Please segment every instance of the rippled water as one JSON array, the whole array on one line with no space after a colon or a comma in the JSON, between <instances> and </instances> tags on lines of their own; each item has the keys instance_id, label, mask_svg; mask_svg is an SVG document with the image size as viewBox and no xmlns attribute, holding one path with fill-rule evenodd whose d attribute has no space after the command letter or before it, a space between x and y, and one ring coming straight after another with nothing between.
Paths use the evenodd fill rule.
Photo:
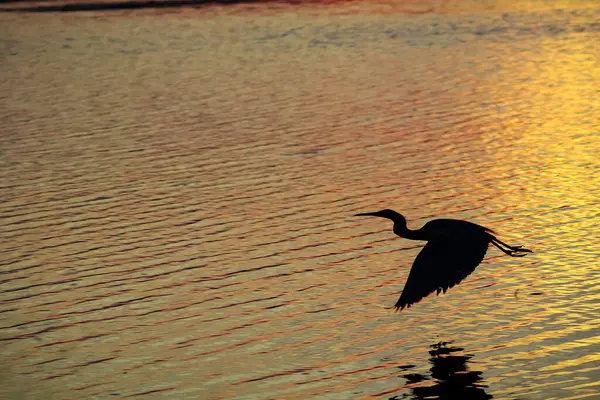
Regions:
<instances>
[{"instance_id":1,"label":"rippled water","mask_svg":"<svg viewBox=\"0 0 600 400\"><path fill-rule=\"evenodd\" d=\"M197 399L416 398L575 399L598 398L600 375L600 233L600 120L598 48L600 8L580 1L577 8L545 7L433 14L404 14L361 3L325 7L261 6L151 12L0 15L2 71L1 89L0 322L1 398L64 399L132 397ZM438 217L468 219L496 230L503 240L536 250L524 259L507 257L494 248L473 275L443 296L431 296L401 314L391 311L422 243L396 238L389 222L351 215L391 207L405 214L412 229Z\"/></svg>"}]
</instances>

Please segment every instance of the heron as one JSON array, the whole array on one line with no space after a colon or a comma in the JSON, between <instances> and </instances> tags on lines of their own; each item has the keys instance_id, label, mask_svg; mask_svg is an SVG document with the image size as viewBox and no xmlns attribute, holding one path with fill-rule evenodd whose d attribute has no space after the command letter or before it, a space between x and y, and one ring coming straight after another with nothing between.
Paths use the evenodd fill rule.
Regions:
<instances>
[{"instance_id":1,"label":"heron","mask_svg":"<svg viewBox=\"0 0 600 400\"><path fill-rule=\"evenodd\" d=\"M483 259L490 243L506 254L513 257L521 257L532 251L521 246L511 246L501 241L494 236L495 232L478 224L462 220L450 219L437 219L427 222L422 228L414 230L408 229L405 217L401 214L391 209L385 209L380 211L355 214L355 216L374 216L388 219L394 222L393 233L405 239L428 241L416 257L403 290L394 307L396 311L402 310L409 307L435 291L439 294L458 284L475 270Z\"/></svg>"}]
</instances>

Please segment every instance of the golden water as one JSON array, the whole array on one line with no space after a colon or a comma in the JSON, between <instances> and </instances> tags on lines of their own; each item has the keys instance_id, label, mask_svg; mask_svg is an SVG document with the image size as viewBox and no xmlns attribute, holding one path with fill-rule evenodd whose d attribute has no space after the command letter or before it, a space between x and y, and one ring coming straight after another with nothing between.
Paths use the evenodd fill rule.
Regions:
<instances>
[{"instance_id":1,"label":"golden water","mask_svg":"<svg viewBox=\"0 0 600 400\"><path fill-rule=\"evenodd\" d=\"M499 8L448 13L402 14L384 5L280 6L242 6L194 10L56 14L1 14L0 259L0 397L13 399L154 398L201 399L418 398L450 392L450 398L553 399L598 398L600 375L600 141L599 8L591 1L569 6ZM525 258L509 258L494 248L473 275L443 296L431 296L400 314L391 310L422 243L396 238L387 221L351 215L390 207L404 213L413 229L438 216L467 219L496 230L503 240L535 250Z\"/></svg>"}]
</instances>

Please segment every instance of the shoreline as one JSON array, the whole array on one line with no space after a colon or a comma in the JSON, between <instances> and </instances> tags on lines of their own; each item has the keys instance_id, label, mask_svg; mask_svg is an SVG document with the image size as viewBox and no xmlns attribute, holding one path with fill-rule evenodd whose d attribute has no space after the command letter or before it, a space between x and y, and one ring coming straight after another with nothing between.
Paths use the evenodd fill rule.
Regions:
<instances>
[{"instance_id":1,"label":"shoreline","mask_svg":"<svg viewBox=\"0 0 600 400\"><path fill-rule=\"evenodd\" d=\"M14 1L0 0L0 12L25 12L29 13L103 11L154 9L185 8L203 9L212 7L247 6L251 7L264 6L328 7L334 7L347 6L350 13L360 11L371 11L389 13L412 14L440 14L472 12L506 12L522 10L535 10L569 8L589 8L589 3L585 2L579 5L571 4L567 1L547 1L543 0L523 1L516 0L509 3L498 1L483 4L475 0L466 1L416 0L399 3L387 0L372 1L366 0L310 0L306 1L292 0L124 0L104 0L83 2L63 0L51 0L47 1L33 0L26 0Z\"/></svg>"}]
</instances>

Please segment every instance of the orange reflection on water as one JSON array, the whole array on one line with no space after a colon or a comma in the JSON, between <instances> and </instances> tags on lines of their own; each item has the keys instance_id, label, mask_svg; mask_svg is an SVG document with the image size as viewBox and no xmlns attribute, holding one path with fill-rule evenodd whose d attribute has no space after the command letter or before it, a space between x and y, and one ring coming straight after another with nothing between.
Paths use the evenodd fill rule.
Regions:
<instances>
[{"instance_id":1,"label":"orange reflection on water","mask_svg":"<svg viewBox=\"0 0 600 400\"><path fill-rule=\"evenodd\" d=\"M599 293L597 211L599 197L597 66L590 40L598 31L593 7L513 13L511 7L537 10L537 2L494 2L431 2L442 11L474 6L468 13L418 15L430 2L412 2L414 14L395 14L383 3L378 14L362 3L332 5L332 14L313 6L313 15L290 4L285 12L253 5L254 15L188 10L177 15L118 13L91 19L82 15L8 16L6 64L11 76L0 84L7 101L3 159L2 248L1 330L4 375L25 397L69 399L106 395L141 396L164 391L176 398L310 398L324 396L351 398L399 394L432 384L405 380L401 375L431 376L431 344L454 340L474 362L495 397L521 398L552 385L560 389L559 398L586 394L595 373L591 355L597 342ZM441 296L433 295L397 315L391 311L421 244L395 237L388 222L356 220L354 213L390 207L403 212L413 229L438 216L467 219L495 229L507 242L531 247L536 253L519 260L492 249L473 275Z\"/></svg>"}]
</instances>

